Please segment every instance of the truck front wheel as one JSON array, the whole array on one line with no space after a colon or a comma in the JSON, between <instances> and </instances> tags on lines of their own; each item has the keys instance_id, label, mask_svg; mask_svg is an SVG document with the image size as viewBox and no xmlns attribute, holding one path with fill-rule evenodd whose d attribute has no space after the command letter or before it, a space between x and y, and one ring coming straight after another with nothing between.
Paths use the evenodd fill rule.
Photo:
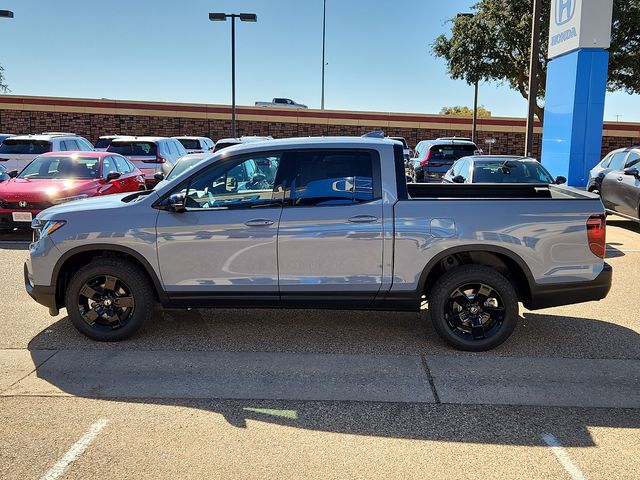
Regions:
<instances>
[{"instance_id":1,"label":"truck front wheel","mask_svg":"<svg viewBox=\"0 0 640 480\"><path fill-rule=\"evenodd\" d=\"M82 333L92 339L100 341L116 341L125 339L133 335L153 314L155 303L155 295L147 276L136 266L125 260L114 258L100 258L93 261L76 272L71 279L66 290L66 305L68 314L75 327Z\"/></svg>"},{"instance_id":2,"label":"truck front wheel","mask_svg":"<svg viewBox=\"0 0 640 480\"><path fill-rule=\"evenodd\" d=\"M483 351L491 349L501 344L512 334L518 320L518 298L513 285L500 273L489 267L478 265L464 265L447 272L437 280L437 284L431 290L429 301L429 312L434 328L441 338L455 348L468 351Z\"/></svg>"}]
</instances>

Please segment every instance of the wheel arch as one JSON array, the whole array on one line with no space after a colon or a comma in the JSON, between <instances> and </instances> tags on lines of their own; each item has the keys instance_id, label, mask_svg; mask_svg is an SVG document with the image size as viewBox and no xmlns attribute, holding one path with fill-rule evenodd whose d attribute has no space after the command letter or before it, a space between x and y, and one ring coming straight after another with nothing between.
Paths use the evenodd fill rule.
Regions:
<instances>
[{"instance_id":1,"label":"wheel arch","mask_svg":"<svg viewBox=\"0 0 640 480\"><path fill-rule=\"evenodd\" d=\"M450 248L440 253L430 260L424 268L419 281L418 292L428 296L431 287L438 278L449 270L458 266L473 264L493 267L507 277L515 287L520 301L526 304L530 302L535 284L534 278L525 261L517 254L505 248L498 246L477 244L479 245L467 245Z\"/></svg>"},{"instance_id":2,"label":"wheel arch","mask_svg":"<svg viewBox=\"0 0 640 480\"><path fill-rule=\"evenodd\" d=\"M66 287L71 277L78 269L92 261L93 259L101 257L108 257L125 259L136 265L149 279L152 283L157 299L163 304L168 302L167 296L162 286L160 279L151 265L141 254L130 248L122 246L110 244L93 244L76 247L64 253L56 263L52 273L51 285L55 287L55 295L58 308L65 306L64 298Z\"/></svg>"}]
</instances>

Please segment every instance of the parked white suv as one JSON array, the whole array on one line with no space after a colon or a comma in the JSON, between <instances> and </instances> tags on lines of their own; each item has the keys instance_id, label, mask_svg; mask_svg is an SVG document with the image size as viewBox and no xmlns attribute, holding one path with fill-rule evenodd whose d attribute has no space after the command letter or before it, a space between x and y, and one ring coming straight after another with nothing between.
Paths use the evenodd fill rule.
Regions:
<instances>
[{"instance_id":1,"label":"parked white suv","mask_svg":"<svg viewBox=\"0 0 640 480\"><path fill-rule=\"evenodd\" d=\"M186 150L180 142L173 138L145 136L138 137L114 138L107 149L108 152L117 153L124 156L133 163L144 173L145 183L150 187L156 184L159 181L154 177L157 173L168 174L174 164L178 159L187 154Z\"/></svg>"},{"instance_id":2,"label":"parked white suv","mask_svg":"<svg viewBox=\"0 0 640 480\"><path fill-rule=\"evenodd\" d=\"M215 148L215 142L208 137L188 136L178 136L173 138L179 141L183 146L189 154L196 153L200 153L213 152Z\"/></svg>"},{"instance_id":3,"label":"parked white suv","mask_svg":"<svg viewBox=\"0 0 640 480\"><path fill-rule=\"evenodd\" d=\"M71 133L46 132L38 135L19 135L10 137L4 140L0 145L0 165L3 165L7 171L11 171L16 170L20 171L38 155L48 152L65 151L93 151L95 147L86 139L78 135Z\"/></svg>"}]
</instances>

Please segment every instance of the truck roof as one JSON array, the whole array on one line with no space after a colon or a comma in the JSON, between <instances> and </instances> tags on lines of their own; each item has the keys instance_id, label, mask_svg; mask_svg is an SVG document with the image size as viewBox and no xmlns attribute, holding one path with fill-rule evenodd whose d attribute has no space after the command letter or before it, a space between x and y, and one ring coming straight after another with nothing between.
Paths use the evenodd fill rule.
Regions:
<instances>
[{"instance_id":1,"label":"truck roof","mask_svg":"<svg viewBox=\"0 0 640 480\"><path fill-rule=\"evenodd\" d=\"M356 137L351 137L341 136L339 137L303 137L268 140L243 143L229 147L224 151L236 151L248 149L262 148L267 146L272 149L283 148L305 147L308 148L313 147L332 148L382 145L395 145L396 141L386 138Z\"/></svg>"}]
</instances>

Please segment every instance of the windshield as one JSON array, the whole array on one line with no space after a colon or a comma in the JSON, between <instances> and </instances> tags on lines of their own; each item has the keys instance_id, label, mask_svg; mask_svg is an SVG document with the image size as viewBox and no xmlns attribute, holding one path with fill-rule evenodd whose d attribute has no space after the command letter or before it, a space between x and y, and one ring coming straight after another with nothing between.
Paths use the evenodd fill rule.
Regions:
<instances>
[{"instance_id":1,"label":"windshield","mask_svg":"<svg viewBox=\"0 0 640 480\"><path fill-rule=\"evenodd\" d=\"M179 142L183 145L185 149L194 150L201 150L202 148L200 144L200 141L196 139L178 139Z\"/></svg>"},{"instance_id":2,"label":"windshield","mask_svg":"<svg viewBox=\"0 0 640 480\"><path fill-rule=\"evenodd\" d=\"M190 156L186 156L178 160L165 179L167 181L171 180L186 171L191 169L199 163L205 159L201 158L190 158Z\"/></svg>"},{"instance_id":3,"label":"windshield","mask_svg":"<svg viewBox=\"0 0 640 480\"><path fill-rule=\"evenodd\" d=\"M18 178L31 179L92 179L98 177L99 169L99 159L94 157L77 157L66 156L62 157L52 156L45 156L43 157L38 157L26 166L18 176Z\"/></svg>"},{"instance_id":4,"label":"windshield","mask_svg":"<svg viewBox=\"0 0 640 480\"><path fill-rule=\"evenodd\" d=\"M482 162L476 161L474 166L473 183L536 183L551 184L555 183L551 176L542 165L537 162L512 161L500 161Z\"/></svg>"},{"instance_id":5,"label":"windshield","mask_svg":"<svg viewBox=\"0 0 640 480\"><path fill-rule=\"evenodd\" d=\"M99 139L98 140L95 145L95 148L100 148L105 149L110 146L113 140L114 139L101 139L103 138Z\"/></svg>"},{"instance_id":6,"label":"windshield","mask_svg":"<svg viewBox=\"0 0 640 480\"><path fill-rule=\"evenodd\" d=\"M50 142L43 140L36 140L24 139L22 140L7 138L0 145L0 153L7 154L31 154L36 155L48 152L50 151Z\"/></svg>"},{"instance_id":7,"label":"windshield","mask_svg":"<svg viewBox=\"0 0 640 480\"><path fill-rule=\"evenodd\" d=\"M218 151L223 149L234 145L237 145L241 142L217 142L215 146L215 151Z\"/></svg>"},{"instance_id":8,"label":"windshield","mask_svg":"<svg viewBox=\"0 0 640 480\"><path fill-rule=\"evenodd\" d=\"M153 142L140 142L133 141L129 142L114 142L110 144L107 150L110 152L117 153L124 156L156 156L157 152L157 145Z\"/></svg>"}]
</instances>

